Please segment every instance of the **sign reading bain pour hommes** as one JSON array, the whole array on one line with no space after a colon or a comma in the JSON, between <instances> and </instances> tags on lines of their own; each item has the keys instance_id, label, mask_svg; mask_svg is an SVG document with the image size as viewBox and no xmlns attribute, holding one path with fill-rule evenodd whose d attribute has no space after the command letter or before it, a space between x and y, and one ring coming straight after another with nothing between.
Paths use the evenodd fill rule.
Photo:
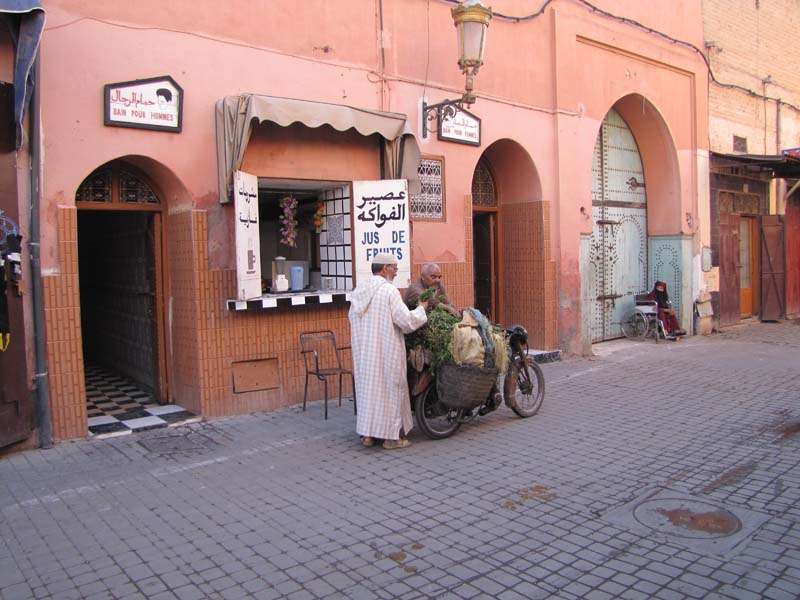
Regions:
<instances>
[{"instance_id":1,"label":"sign reading bain pour hommes","mask_svg":"<svg viewBox=\"0 0 800 600\"><path fill-rule=\"evenodd\" d=\"M108 84L104 85L104 125L176 132L181 132L182 117L183 89L170 77L165 76L155 78Z\"/></svg>"},{"instance_id":2,"label":"sign reading bain pour hommes","mask_svg":"<svg viewBox=\"0 0 800 600\"><path fill-rule=\"evenodd\" d=\"M362 281L371 276L371 262L378 253L389 252L398 258L398 272L393 283L399 288L406 288L410 280L410 274L408 196L408 180L377 180L375 181L353 181L353 215L355 266L357 282Z\"/></svg>"},{"instance_id":3,"label":"sign reading bain pour hommes","mask_svg":"<svg viewBox=\"0 0 800 600\"><path fill-rule=\"evenodd\" d=\"M446 114L440 110L440 124L438 134L438 138L441 140L454 142L477 146L481 146L481 120L477 116L460 107L454 114Z\"/></svg>"}]
</instances>

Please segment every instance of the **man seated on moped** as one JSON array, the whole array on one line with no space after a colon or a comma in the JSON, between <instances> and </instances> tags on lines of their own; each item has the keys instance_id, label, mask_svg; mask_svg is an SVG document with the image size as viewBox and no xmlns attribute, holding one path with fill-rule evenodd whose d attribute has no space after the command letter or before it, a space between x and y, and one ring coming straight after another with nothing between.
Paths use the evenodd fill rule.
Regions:
<instances>
[{"instance_id":1,"label":"man seated on moped","mask_svg":"<svg viewBox=\"0 0 800 600\"><path fill-rule=\"evenodd\" d=\"M440 266L435 263L425 263L422 267L419 280L411 283L406 291L405 300L407 306L411 309L416 307L420 297L428 289L433 288L434 294L429 303L430 308L440 306L452 314L460 317L461 313L452 303L442 280L442 272Z\"/></svg>"}]
</instances>

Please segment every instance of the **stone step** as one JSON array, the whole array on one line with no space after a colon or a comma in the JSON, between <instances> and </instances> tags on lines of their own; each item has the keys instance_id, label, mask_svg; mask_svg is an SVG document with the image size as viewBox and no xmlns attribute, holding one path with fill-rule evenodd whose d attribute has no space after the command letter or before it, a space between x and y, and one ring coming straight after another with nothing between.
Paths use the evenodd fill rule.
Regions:
<instances>
[{"instance_id":1,"label":"stone step","mask_svg":"<svg viewBox=\"0 0 800 600\"><path fill-rule=\"evenodd\" d=\"M535 361L541 364L543 363L556 362L561 360L561 350L549 350L529 349L528 354L533 356Z\"/></svg>"}]
</instances>

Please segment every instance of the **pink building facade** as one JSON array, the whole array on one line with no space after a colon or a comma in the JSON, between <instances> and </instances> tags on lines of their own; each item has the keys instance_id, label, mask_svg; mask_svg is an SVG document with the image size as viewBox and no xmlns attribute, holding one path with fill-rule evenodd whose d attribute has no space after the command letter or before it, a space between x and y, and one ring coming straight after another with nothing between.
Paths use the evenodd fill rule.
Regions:
<instances>
[{"instance_id":1,"label":"pink building facade","mask_svg":"<svg viewBox=\"0 0 800 600\"><path fill-rule=\"evenodd\" d=\"M531 347L588 355L592 343L619 337L619 316L656 280L666 280L685 329L694 328L694 302L708 290L701 264L702 247L709 245L707 90L699 0L677 0L668 15L636 0L554 1L535 14L523 0L494 1L484 65L475 79L478 101L470 107L467 125L479 134L479 143L457 143L423 131L422 105L460 97L465 83L457 65L456 38L448 1L399 0L248 3L246 12L209 1L124 4L44 1L47 17L40 48L40 144L41 260L50 417L55 440L86 436L85 363L105 359L120 371L143 377L161 403L175 403L204 416L268 410L303 401L304 370L297 340L302 330L333 329L342 344L349 340L347 295L358 277L358 181L409 180L407 267L412 277L425 262L439 262L455 304L478 306L500 324L522 323L531 331ZM236 169L256 177L258 208L249 220L257 229L259 276L267 294L242 298L236 251L248 254L235 224L243 220L229 176ZM34 394L33 304L25 295L11 323L22 339L0 358L5 366L15 357L16 388ZM24 229L31 192L20 169L31 149L29 139L21 150L5 154L4 175L17 189L0 207ZM310 275L306 294L271 294L278 253ZM280 200L297 199L297 248L280 245ZM236 138L237 109L259 105L249 139ZM0 37L0 74L11 81L12 40ZM146 128L130 126L145 107L163 116ZM145 99L156 88L163 107Z\"/></svg>"}]
</instances>

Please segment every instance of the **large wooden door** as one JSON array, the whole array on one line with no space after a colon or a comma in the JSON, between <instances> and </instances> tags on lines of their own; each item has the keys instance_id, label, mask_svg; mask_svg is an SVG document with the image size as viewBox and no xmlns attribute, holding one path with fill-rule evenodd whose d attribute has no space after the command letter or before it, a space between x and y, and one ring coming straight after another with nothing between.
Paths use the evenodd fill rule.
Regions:
<instances>
[{"instance_id":1,"label":"large wooden door","mask_svg":"<svg viewBox=\"0 0 800 600\"><path fill-rule=\"evenodd\" d=\"M647 291L647 232L646 199L643 167L636 142L626 123L616 111L611 110L604 120L596 141L593 162L592 214L593 226L589 258L592 290L591 315L592 342L596 342L622 337L620 323L634 305L634 295Z\"/></svg>"},{"instance_id":2,"label":"large wooden door","mask_svg":"<svg viewBox=\"0 0 800 600\"><path fill-rule=\"evenodd\" d=\"M758 238L755 218L742 216L739 220L739 268L740 310L740 317L745 318L752 316L757 305L755 301L754 292L757 288L757 260L758 256L756 242Z\"/></svg>"},{"instance_id":3,"label":"large wooden door","mask_svg":"<svg viewBox=\"0 0 800 600\"><path fill-rule=\"evenodd\" d=\"M495 323L498 319L497 305L497 212L474 212L473 217L474 283L475 307Z\"/></svg>"},{"instance_id":4,"label":"large wooden door","mask_svg":"<svg viewBox=\"0 0 800 600\"><path fill-rule=\"evenodd\" d=\"M20 295L16 286L6 280L11 271L11 263L0 264L0 335L2 339L0 345L0 448L28 438L33 430L35 413L33 387L28 376L26 360L28 352L24 323L24 296ZM4 257L13 248L7 236L19 234L18 222L2 210L11 207L16 211L17 199L17 166L14 153L0 153L0 257ZM24 248L28 241L23 239L20 249ZM30 278L23 276L23 282ZM28 268L26 263L22 269Z\"/></svg>"},{"instance_id":5,"label":"large wooden door","mask_svg":"<svg viewBox=\"0 0 800 600\"><path fill-rule=\"evenodd\" d=\"M736 214L720 211L718 220L719 226L719 275L720 279L719 304L719 322L721 327L737 324L741 318L740 305L741 297L739 280L740 260L740 217Z\"/></svg>"},{"instance_id":6,"label":"large wooden door","mask_svg":"<svg viewBox=\"0 0 800 600\"><path fill-rule=\"evenodd\" d=\"M105 165L94 172L81 184L76 195L78 214L79 279L81 302L81 322L84 359L126 376L151 393L158 402L169 402L167 358L168 346L164 309L166 280L163 258L163 239L164 233L160 200L152 186L143 175L127 165Z\"/></svg>"},{"instance_id":7,"label":"large wooden door","mask_svg":"<svg viewBox=\"0 0 800 600\"><path fill-rule=\"evenodd\" d=\"M760 316L761 320L769 321L781 319L786 317L786 285L785 236L784 223L782 217L778 215L766 215L761 217L761 257L761 305Z\"/></svg>"},{"instance_id":8,"label":"large wooden door","mask_svg":"<svg viewBox=\"0 0 800 600\"><path fill-rule=\"evenodd\" d=\"M158 397L159 390L156 283L154 217L152 213L129 211L81 211L78 216L82 337L85 359L125 375Z\"/></svg>"},{"instance_id":9,"label":"large wooden door","mask_svg":"<svg viewBox=\"0 0 800 600\"><path fill-rule=\"evenodd\" d=\"M800 314L800 192L797 192L787 200L786 211L784 219L785 227L785 253L786 263L785 267L786 303L785 309L787 318L792 318Z\"/></svg>"},{"instance_id":10,"label":"large wooden door","mask_svg":"<svg viewBox=\"0 0 800 600\"><path fill-rule=\"evenodd\" d=\"M474 306L492 321L498 323L503 319L499 289L499 268L500 262L498 241L500 236L499 219L499 202L495 180L488 162L482 157L478 162L473 173L472 187L473 217L472 215L473 232Z\"/></svg>"}]
</instances>

